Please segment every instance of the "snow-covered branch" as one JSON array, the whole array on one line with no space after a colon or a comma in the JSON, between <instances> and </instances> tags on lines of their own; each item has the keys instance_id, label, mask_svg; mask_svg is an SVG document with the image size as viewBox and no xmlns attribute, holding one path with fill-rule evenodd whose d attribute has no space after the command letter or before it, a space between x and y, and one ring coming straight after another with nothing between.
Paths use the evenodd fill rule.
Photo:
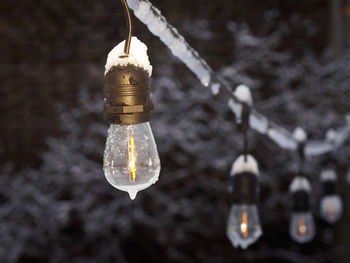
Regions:
<instances>
[{"instance_id":1,"label":"snow-covered branch","mask_svg":"<svg viewBox=\"0 0 350 263\"><path fill-rule=\"evenodd\" d=\"M159 37L162 42L169 48L171 52L183 62L196 76L205 87L209 87L214 95L221 95L228 98L227 104L239 121L240 115L242 108L242 102L234 95L233 90L234 85L228 82L216 74L213 70L186 41L182 35L171 25L167 21L160 11L156 8L147 0L128 0L128 4L133 11L136 17L147 26L151 33ZM292 150L297 150L298 146L298 142L288 130L275 123L252 108L249 122L251 128L268 137L283 149ZM332 136L322 141L308 141L305 145L305 154L309 156L317 156L334 150L344 143L350 134L350 122L348 116L345 125L337 132L331 132Z\"/></svg>"},{"instance_id":2,"label":"snow-covered branch","mask_svg":"<svg viewBox=\"0 0 350 263\"><path fill-rule=\"evenodd\" d=\"M324 154L332 151L337 149L339 147L345 143L350 134L350 114L348 114L345 119L346 119L346 122L344 126L340 128L336 131L331 129L327 132L325 140L318 140L308 141L305 147L305 154L309 156L316 156Z\"/></svg>"}]
</instances>

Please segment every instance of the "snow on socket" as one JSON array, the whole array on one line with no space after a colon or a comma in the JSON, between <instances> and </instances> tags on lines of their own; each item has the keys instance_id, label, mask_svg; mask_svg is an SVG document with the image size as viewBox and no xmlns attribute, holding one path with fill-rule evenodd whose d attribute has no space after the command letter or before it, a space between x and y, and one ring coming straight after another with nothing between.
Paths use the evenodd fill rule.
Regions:
<instances>
[{"instance_id":1,"label":"snow on socket","mask_svg":"<svg viewBox=\"0 0 350 263\"><path fill-rule=\"evenodd\" d=\"M166 19L162 16L160 11L151 5L150 1L128 0L130 7L134 11L134 15L141 21L146 24L150 32L156 36L158 36L163 43L169 48L171 52L183 62L197 77L205 87L209 87L208 86L211 80L211 69L203 59L201 59L197 52L191 48L182 36L178 34L177 30L169 24L167 23Z\"/></svg>"},{"instance_id":2,"label":"snow on socket","mask_svg":"<svg viewBox=\"0 0 350 263\"><path fill-rule=\"evenodd\" d=\"M326 140L331 141L335 141L337 134L335 130L333 129L331 129L327 131L326 134Z\"/></svg>"},{"instance_id":3,"label":"snow on socket","mask_svg":"<svg viewBox=\"0 0 350 263\"><path fill-rule=\"evenodd\" d=\"M131 64L140 67L146 71L151 77L152 71L152 67L149 60L147 53L147 46L136 37L132 37L130 45L130 51L128 55L124 53L125 40L121 42L110 51L108 55L107 60L105 67L105 74L107 74L110 69L115 66L125 66Z\"/></svg>"},{"instance_id":4,"label":"snow on socket","mask_svg":"<svg viewBox=\"0 0 350 263\"><path fill-rule=\"evenodd\" d=\"M238 86L237 87L234 92L234 94L237 98L240 101L246 103L251 106L252 104L252 96L249 87L245 85L242 84Z\"/></svg>"},{"instance_id":5,"label":"snow on socket","mask_svg":"<svg viewBox=\"0 0 350 263\"><path fill-rule=\"evenodd\" d=\"M299 142L305 142L307 138L307 134L306 134L305 130L300 127L296 127L293 133L293 137Z\"/></svg>"},{"instance_id":6,"label":"snow on socket","mask_svg":"<svg viewBox=\"0 0 350 263\"><path fill-rule=\"evenodd\" d=\"M308 179L306 177L300 176L298 176L294 178L290 185L289 190L291 192L295 192L301 190L308 191L306 192L311 192L312 190L311 186Z\"/></svg>"},{"instance_id":7,"label":"snow on socket","mask_svg":"<svg viewBox=\"0 0 350 263\"><path fill-rule=\"evenodd\" d=\"M248 155L246 156L242 154L236 159L232 166L231 172L231 176L233 176L238 173L246 172L250 172L256 175L260 174L259 173L258 164L256 160L252 155Z\"/></svg>"},{"instance_id":8,"label":"snow on socket","mask_svg":"<svg viewBox=\"0 0 350 263\"><path fill-rule=\"evenodd\" d=\"M337 180L337 176L334 170L328 169L327 170L323 170L321 173L320 178L322 182L329 181L335 181Z\"/></svg>"}]
</instances>

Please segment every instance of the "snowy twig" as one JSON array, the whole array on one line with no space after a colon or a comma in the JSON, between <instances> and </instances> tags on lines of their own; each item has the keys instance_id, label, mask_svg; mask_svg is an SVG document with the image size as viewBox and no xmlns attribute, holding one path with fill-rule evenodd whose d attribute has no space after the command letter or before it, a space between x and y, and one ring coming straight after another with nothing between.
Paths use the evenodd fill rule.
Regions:
<instances>
[{"instance_id":1,"label":"snowy twig","mask_svg":"<svg viewBox=\"0 0 350 263\"><path fill-rule=\"evenodd\" d=\"M327 253L322 253L318 255L317 255L316 259L312 257L284 249L263 249L265 250L255 251L252 253L247 254L247 258L256 260L263 259L271 258L272 259L277 259L285 261L292 263L304 262L305 263L316 263L325 262L327 261L325 255Z\"/></svg>"},{"instance_id":2,"label":"snowy twig","mask_svg":"<svg viewBox=\"0 0 350 263\"><path fill-rule=\"evenodd\" d=\"M346 117L346 121L345 125L338 130L339 131L329 130L327 133L326 139L322 141L317 140L309 141L308 142L305 147L305 154L309 156L316 156L324 154L335 150L345 143L347 139L350 135L350 115L349 113Z\"/></svg>"},{"instance_id":3,"label":"snowy twig","mask_svg":"<svg viewBox=\"0 0 350 263\"><path fill-rule=\"evenodd\" d=\"M167 21L160 11L156 8L147 0L128 0L128 4L133 11L136 17L147 26L151 33L159 37L162 42L169 48L171 52L183 62L196 76L205 87L209 87L214 95L218 95L220 93L228 98L228 106L236 116L236 120L240 118L243 102L239 100L232 91L232 85L216 74L212 69L186 41L182 35L171 25ZM251 128L268 137L283 149L294 150L298 149L298 142L289 131L273 122L263 115L252 108L249 123ZM327 138L323 141L309 141L305 143L305 155L312 156L318 156L332 151L336 149L345 142L350 133L350 119L348 116L345 126L341 128L338 132L334 132L334 135L331 140Z\"/></svg>"}]
</instances>

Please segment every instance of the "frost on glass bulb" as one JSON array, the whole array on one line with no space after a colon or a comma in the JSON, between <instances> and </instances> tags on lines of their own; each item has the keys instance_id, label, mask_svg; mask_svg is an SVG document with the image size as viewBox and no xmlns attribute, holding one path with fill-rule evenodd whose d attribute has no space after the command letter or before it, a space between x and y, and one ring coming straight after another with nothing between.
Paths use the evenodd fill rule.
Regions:
<instances>
[{"instance_id":1,"label":"frost on glass bulb","mask_svg":"<svg viewBox=\"0 0 350 263\"><path fill-rule=\"evenodd\" d=\"M149 122L144 122L144 123L129 125L123 125L111 124L108 133L104 155L104 173L106 178L111 185L120 190L128 192L131 199L135 198L138 191L142 190L155 183L158 179L160 171L160 162L156 146Z\"/></svg>"},{"instance_id":2,"label":"frost on glass bulb","mask_svg":"<svg viewBox=\"0 0 350 263\"><path fill-rule=\"evenodd\" d=\"M342 215L343 206L342 208L342 202L339 196L337 195L326 195L321 199L320 208L320 212L323 219L330 223L333 223L337 221Z\"/></svg>"},{"instance_id":3,"label":"frost on glass bulb","mask_svg":"<svg viewBox=\"0 0 350 263\"><path fill-rule=\"evenodd\" d=\"M231 208L228 220L227 229L227 235L231 242L234 247L240 246L242 249L246 249L250 245L256 242L256 241L262 234L262 229L260 223L258 211L256 205L240 205L234 204Z\"/></svg>"},{"instance_id":4,"label":"frost on glass bulb","mask_svg":"<svg viewBox=\"0 0 350 263\"><path fill-rule=\"evenodd\" d=\"M312 212L308 211L306 212L293 212L291 218L290 226L289 230L291 238L297 242L300 243L305 243L310 241L314 238L315 234L315 226L313 217Z\"/></svg>"}]
</instances>

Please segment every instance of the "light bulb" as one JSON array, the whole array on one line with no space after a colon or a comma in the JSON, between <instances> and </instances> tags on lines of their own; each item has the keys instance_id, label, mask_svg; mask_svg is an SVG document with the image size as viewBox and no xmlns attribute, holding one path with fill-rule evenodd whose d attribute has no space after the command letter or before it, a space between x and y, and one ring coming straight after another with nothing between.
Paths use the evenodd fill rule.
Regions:
<instances>
[{"instance_id":1,"label":"light bulb","mask_svg":"<svg viewBox=\"0 0 350 263\"><path fill-rule=\"evenodd\" d=\"M108 135L105 148L104 157L104 173L106 178L111 185L120 190L128 192L131 199L135 198L138 191L140 191L155 183L158 179L160 171L160 162L155 142L149 122L138 123L140 124L125 125L111 124L108 131Z\"/></svg>"},{"instance_id":2,"label":"light bulb","mask_svg":"<svg viewBox=\"0 0 350 263\"><path fill-rule=\"evenodd\" d=\"M229 215L227 227L227 235L231 242L234 247L240 246L242 249L246 249L250 245L256 242L256 241L262 234L262 229L260 223L257 207L255 204L241 205L234 204L231 208Z\"/></svg>"},{"instance_id":3,"label":"light bulb","mask_svg":"<svg viewBox=\"0 0 350 263\"><path fill-rule=\"evenodd\" d=\"M321 200L320 206L320 210L322 218L330 223L333 223L337 221L342 215L343 206L342 208L342 202L339 196L337 195L325 195Z\"/></svg>"},{"instance_id":4,"label":"light bulb","mask_svg":"<svg viewBox=\"0 0 350 263\"><path fill-rule=\"evenodd\" d=\"M315 225L312 213L309 211L305 212L296 212L292 213L289 231L292 239L299 243L305 243L310 241L314 238L315 234Z\"/></svg>"},{"instance_id":5,"label":"light bulb","mask_svg":"<svg viewBox=\"0 0 350 263\"><path fill-rule=\"evenodd\" d=\"M289 190L292 196L293 203L292 204L292 208L291 219L289 227L289 232L292 239L299 243L303 243L311 241L315 235L316 231L313 216L311 212L311 196L312 190L311 185L308 179L304 176L296 176L292 181L290 185Z\"/></svg>"},{"instance_id":6,"label":"light bulb","mask_svg":"<svg viewBox=\"0 0 350 263\"><path fill-rule=\"evenodd\" d=\"M342 201L338 193L337 186L337 175L335 171L331 169L326 169L321 172L320 178L322 183L323 189L323 196L320 203L320 213L322 218L330 223L333 223L339 219L342 215Z\"/></svg>"}]
</instances>

